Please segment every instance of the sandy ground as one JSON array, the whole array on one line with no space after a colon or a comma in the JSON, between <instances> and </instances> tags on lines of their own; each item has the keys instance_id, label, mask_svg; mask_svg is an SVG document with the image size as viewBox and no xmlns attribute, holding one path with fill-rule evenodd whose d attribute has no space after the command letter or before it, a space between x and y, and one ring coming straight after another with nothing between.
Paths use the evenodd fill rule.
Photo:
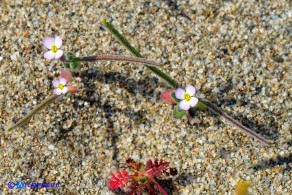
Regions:
<instances>
[{"instance_id":1,"label":"sandy ground","mask_svg":"<svg viewBox=\"0 0 292 195\"><path fill-rule=\"evenodd\" d=\"M2 194L30 193L47 194L113 194L109 191L107 182L112 171L125 168L125 160L129 157L144 163L149 159L159 158L170 162L170 166L178 169L179 175L173 183L175 194L234 194L235 185L238 180L251 180L250 193L255 194L292 194L291 152L291 23L292 11L288 1L211 1L133 1L116 0L90 1L74 0L70 2L42 0L33 1L9 0L0 0L0 7L0 157L0 181ZM277 142L277 147L268 147L263 145L234 128L210 112L197 114L204 121L199 125L190 125L185 118L178 120L172 119L172 107L159 100L159 94L168 88L166 83L138 64L110 62L84 63L81 69L74 74L73 85L78 87L79 91L76 95L51 105L33 118L28 125L10 132L4 130L19 120L45 98L53 94L52 80L59 75L62 65L59 61L46 61L43 57L44 49L42 42L45 37L57 35L64 37L62 49L66 52L72 51L78 56L105 54L119 54L130 55L101 24L102 17L112 22L144 56L164 64L164 69L183 86L190 83L197 87L199 96L208 99L237 119L263 136ZM61 188L18 189L9 189L7 183L16 181L31 182L61 182Z\"/></svg>"}]
</instances>

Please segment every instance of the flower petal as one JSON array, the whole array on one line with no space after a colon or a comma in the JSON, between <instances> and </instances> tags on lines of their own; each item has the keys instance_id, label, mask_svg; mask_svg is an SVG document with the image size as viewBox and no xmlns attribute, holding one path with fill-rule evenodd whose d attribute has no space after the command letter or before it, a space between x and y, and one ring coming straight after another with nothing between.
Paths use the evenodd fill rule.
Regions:
<instances>
[{"instance_id":1,"label":"flower petal","mask_svg":"<svg viewBox=\"0 0 292 195\"><path fill-rule=\"evenodd\" d=\"M186 100L184 100L179 103L179 107L183 110L188 110L190 107L189 101L188 103Z\"/></svg>"},{"instance_id":2,"label":"flower petal","mask_svg":"<svg viewBox=\"0 0 292 195\"><path fill-rule=\"evenodd\" d=\"M60 77L65 78L65 79L67 82L68 84L72 79L72 73L67 69L63 69L61 72Z\"/></svg>"},{"instance_id":3,"label":"flower petal","mask_svg":"<svg viewBox=\"0 0 292 195\"><path fill-rule=\"evenodd\" d=\"M59 81L61 84L65 85L67 81L66 80L65 78L61 77L60 76Z\"/></svg>"},{"instance_id":4,"label":"flower petal","mask_svg":"<svg viewBox=\"0 0 292 195\"><path fill-rule=\"evenodd\" d=\"M75 87L71 86L70 86L68 88L69 93L73 95L79 90Z\"/></svg>"},{"instance_id":5,"label":"flower petal","mask_svg":"<svg viewBox=\"0 0 292 195\"><path fill-rule=\"evenodd\" d=\"M54 94L59 95L61 95L62 91L58 88L57 87L54 91Z\"/></svg>"},{"instance_id":6,"label":"flower petal","mask_svg":"<svg viewBox=\"0 0 292 195\"><path fill-rule=\"evenodd\" d=\"M193 107L198 103L198 99L195 97L191 97L191 100L189 102L190 106Z\"/></svg>"},{"instance_id":7,"label":"flower petal","mask_svg":"<svg viewBox=\"0 0 292 195\"><path fill-rule=\"evenodd\" d=\"M195 87L191 85L187 85L186 88L186 93L189 93L192 97L196 92L196 88Z\"/></svg>"},{"instance_id":8,"label":"flower petal","mask_svg":"<svg viewBox=\"0 0 292 195\"><path fill-rule=\"evenodd\" d=\"M57 47L58 48L60 48L62 45L62 38L59 36L55 36L54 43Z\"/></svg>"},{"instance_id":9,"label":"flower petal","mask_svg":"<svg viewBox=\"0 0 292 195\"><path fill-rule=\"evenodd\" d=\"M55 39L51 37L46 37L43 42L44 46L48 49L52 49L51 48L55 43Z\"/></svg>"},{"instance_id":10,"label":"flower petal","mask_svg":"<svg viewBox=\"0 0 292 195\"><path fill-rule=\"evenodd\" d=\"M63 54L64 53L63 50L57 50L57 52L55 54L55 59L59 59Z\"/></svg>"},{"instance_id":11,"label":"flower petal","mask_svg":"<svg viewBox=\"0 0 292 195\"><path fill-rule=\"evenodd\" d=\"M48 60L50 60L54 58L55 56L55 54L51 51L47 51L46 53L45 51L44 57Z\"/></svg>"},{"instance_id":12,"label":"flower petal","mask_svg":"<svg viewBox=\"0 0 292 195\"><path fill-rule=\"evenodd\" d=\"M68 87L65 87L61 90L63 94L66 94L68 91Z\"/></svg>"},{"instance_id":13,"label":"flower petal","mask_svg":"<svg viewBox=\"0 0 292 195\"><path fill-rule=\"evenodd\" d=\"M184 99L185 92L186 91L181 88L177 88L179 89L176 89L175 94L176 98L180 99Z\"/></svg>"},{"instance_id":14,"label":"flower petal","mask_svg":"<svg viewBox=\"0 0 292 195\"><path fill-rule=\"evenodd\" d=\"M53 82L53 87L56 88L57 88L60 82L59 79L55 79Z\"/></svg>"}]
</instances>

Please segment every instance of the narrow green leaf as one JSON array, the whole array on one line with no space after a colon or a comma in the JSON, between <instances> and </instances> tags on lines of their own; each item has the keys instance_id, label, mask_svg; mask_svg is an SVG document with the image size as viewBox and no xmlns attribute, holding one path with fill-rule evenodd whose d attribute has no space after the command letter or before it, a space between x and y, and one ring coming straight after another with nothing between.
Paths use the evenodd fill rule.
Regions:
<instances>
[{"instance_id":1,"label":"narrow green leaf","mask_svg":"<svg viewBox=\"0 0 292 195\"><path fill-rule=\"evenodd\" d=\"M182 117L186 114L186 111L181 109L177 106L175 106L173 112L173 114L176 119L178 119Z\"/></svg>"},{"instance_id":2,"label":"narrow green leaf","mask_svg":"<svg viewBox=\"0 0 292 195\"><path fill-rule=\"evenodd\" d=\"M208 108L212 111L220 116L221 116L227 121L236 127L240 130L241 130L264 144L269 145L274 145L274 142L269 140L267 140L261 136L250 129L246 127L236 120L231 117L222 110L216 106L212 103L204 99L199 99L199 102L206 106Z\"/></svg>"},{"instance_id":3,"label":"narrow green leaf","mask_svg":"<svg viewBox=\"0 0 292 195\"><path fill-rule=\"evenodd\" d=\"M123 45L135 56L140 58L144 58L143 57L129 42L112 24L103 19L102 22L105 27L112 33L119 42ZM147 70L148 69L167 82L171 87L176 88L179 86L177 82L162 71L156 67L146 65Z\"/></svg>"},{"instance_id":4,"label":"narrow green leaf","mask_svg":"<svg viewBox=\"0 0 292 195\"><path fill-rule=\"evenodd\" d=\"M7 131L12 131L12 130L25 124L36 114L41 110L47 106L51 103L55 101L54 100L59 96L55 95L53 95L43 101L35 108L28 114L23 118L17 122L14 126L10 127Z\"/></svg>"}]
</instances>

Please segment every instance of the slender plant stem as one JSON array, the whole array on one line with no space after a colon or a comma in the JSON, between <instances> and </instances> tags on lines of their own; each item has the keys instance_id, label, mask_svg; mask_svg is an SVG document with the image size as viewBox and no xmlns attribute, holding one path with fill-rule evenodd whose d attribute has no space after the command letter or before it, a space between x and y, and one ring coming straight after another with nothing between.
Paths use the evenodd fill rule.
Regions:
<instances>
[{"instance_id":1,"label":"slender plant stem","mask_svg":"<svg viewBox=\"0 0 292 195\"><path fill-rule=\"evenodd\" d=\"M239 129L245 132L257 140L267 145L274 145L273 141L267 140L265 139L250 129L244 126L240 123L228 115L222 110L210 102L206 100L202 99L199 99L199 103L201 104L202 109L205 107L222 117L230 123L232 124ZM121 35L119 31L110 23L103 19L102 22L105 27L116 37L118 41L128 49L134 56L142 58L143 57L128 41L123 35ZM160 77L166 81L170 86L174 88L178 88L178 84L175 80L171 78L165 73L156 67L146 66L147 68Z\"/></svg>"},{"instance_id":2,"label":"slender plant stem","mask_svg":"<svg viewBox=\"0 0 292 195\"><path fill-rule=\"evenodd\" d=\"M159 66L160 64L153 60L151 60L143 58L133 57L118 55L99 55L97 56L89 56L77 58L78 61L84 61L88 62L97 61L118 61L133 62L145 64L148 64L154 66Z\"/></svg>"},{"instance_id":3,"label":"slender plant stem","mask_svg":"<svg viewBox=\"0 0 292 195\"><path fill-rule=\"evenodd\" d=\"M53 95L48 98L44 100L29 113L15 124L15 125L11 127L6 131L10 131L25 124L30 120L32 116L36 114L41 110L47 106L59 97L57 95Z\"/></svg>"},{"instance_id":4,"label":"slender plant stem","mask_svg":"<svg viewBox=\"0 0 292 195\"><path fill-rule=\"evenodd\" d=\"M103 19L102 22L105 27L116 37L119 42L123 45L135 56L139 58L143 58L143 57L128 41L124 36L120 34L118 30L110 23ZM173 88L178 88L178 86L179 86L177 82L162 71L159 69L155 67L146 65L147 70L148 69L164 80Z\"/></svg>"},{"instance_id":5,"label":"slender plant stem","mask_svg":"<svg viewBox=\"0 0 292 195\"><path fill-rule=\"evenodd\" d=\"M250 129L246 127L236 120L231 117L226 113L222 110L212 103L206 100L202 99L200 99L200 102L207 107L212 111L220 116L221 116L230 123L232 124L239 129L256 139L264 144L269 145L274 145L273 141L267 140L261 136Z\"/></svg>"}]
</instances>

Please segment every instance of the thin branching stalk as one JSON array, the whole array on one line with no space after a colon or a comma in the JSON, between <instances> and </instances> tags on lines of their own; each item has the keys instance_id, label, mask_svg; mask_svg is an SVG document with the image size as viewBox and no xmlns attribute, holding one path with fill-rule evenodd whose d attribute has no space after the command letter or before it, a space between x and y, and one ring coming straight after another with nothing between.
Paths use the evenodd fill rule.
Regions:
<instances>
[{"instance_id":1,"label":"thin branching stalk","mask_svg":"<svg viewBox=\"0 0 292 195\"><path fill-rule=\"evenodd\" d=\"M53 95L43 101L29 113L23 118L17 122L14 126L10 127L7 131L12 131L12 130L25 124L32 118L32 116L36 114L41 110L56 100L58 96L57 95Z\"/></svg>"},{"instance_id":2,"label":"thin branching stalk","mask_svg":"<svg viewBox=\"0 0 292 195\"><path fill-rule=\"evenodd\" d=\"M200 99L200 102L206 106L212 111L220 116L221 116L227 121L236 127L240 130L241 130L264 144L269 145L274 145L274 143L273 142L262 137L261 136L250 129L244 126L239 122L231 117L222 110L216 106L212 103L206 100Z\"/></svg>"},{"instance_id":3,"label":"thin branching stalk","mask_svg":"<svg viewBox=\"0 0 292 195\"><path fill-rule=\"evenodd\" d=\"M153 60L151 60L143 58L133 57L118 55L99 55L97 56L89 56L77 58L78 61L84 61L88 62L97 61L117 61L132 62L136 63L147 64L153 66L159 66L160 64Z\"/></svg>"}]
</instances>

